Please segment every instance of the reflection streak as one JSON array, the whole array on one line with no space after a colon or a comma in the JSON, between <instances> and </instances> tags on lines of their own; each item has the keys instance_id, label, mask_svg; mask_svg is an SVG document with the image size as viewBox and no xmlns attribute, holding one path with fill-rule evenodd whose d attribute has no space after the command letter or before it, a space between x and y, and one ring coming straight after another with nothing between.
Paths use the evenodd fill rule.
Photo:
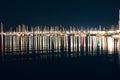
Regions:
<instances>
[{"instance_id":1,"label":"reflection streak","mask_svg":"<svg viewBox=\"0 0 120 80\"><path fill-rule=\"evenodd\" d=\"M112 37L108 37L100 36L102 37L96 36L88 36L90 37L82 36L74 36L72 35L68 36L64 35L66 36L56 35L32 35L26 36L28 35L24 36L10 36L12 35L8 36L8 35L4 37L4 40L3 40L3 37L1 37L2 41L2 46L2 52L4 52L4 46L5 48L5 55L8 55L12 53L14 54L14 52L21 52L21 54L26 54L23 52L29 51L29 54L32 54L32 51L36 51L36 53L42 53L51 52L49 53L56 52L69 51L72 52L79 52L81 54L85 54L83 53L88 51L89 54L94 53L92 54L96 54L96 51L99 51L99 54L105 53L106 50L108 50L109 54L113 54L114 48L118 48L119 45L118 43L120 43L119 40L116 40L116 43L117 47L114 47L114 39ZM5 41L5 45L4 43L3 45L4 41ZM68 42L69 40L70 42L70 43ZM70 49L67 48L70 47ZM120 49L116 49L118 50ZM86 48L87 47L89 48Z\"/></svg>"}]
</instances>

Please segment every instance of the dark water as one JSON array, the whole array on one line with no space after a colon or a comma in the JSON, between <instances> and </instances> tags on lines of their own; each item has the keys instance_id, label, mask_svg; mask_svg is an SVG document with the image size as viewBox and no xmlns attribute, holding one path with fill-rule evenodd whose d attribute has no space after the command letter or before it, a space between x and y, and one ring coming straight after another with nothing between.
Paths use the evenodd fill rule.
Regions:
<instances>
[{"instance_id":1,"label":"dark water","mask_svg":"<svg viewBox=\"0 0 120 80\"><path fill-rule=\"evenodd\" d=\"M5 36L1 37L1 47L0 70L0 78L4 79L8 78L23 79L25 78L30 79L57 79L89 79L111 79L116 80L114 79L119 79L120 71L120 64L119 66L120 60L120 40L116 39L113 39L112 37L108 37L100 36L102 37L91 36L83 37L75 36L77 37L71 36L62 37L56 36L49 37L37 36Z\"/></svg>"}]
</instances>

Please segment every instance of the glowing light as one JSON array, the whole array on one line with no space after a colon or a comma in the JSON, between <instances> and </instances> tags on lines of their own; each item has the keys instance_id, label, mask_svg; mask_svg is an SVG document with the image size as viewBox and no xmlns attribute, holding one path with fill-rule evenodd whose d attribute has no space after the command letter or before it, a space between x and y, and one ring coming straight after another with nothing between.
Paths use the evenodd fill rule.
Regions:
<instances>
[{"instance_id":1,"label":"glowing light","mask_svg":"<svg viewBox=\"0 0 120 80\"><path fill-rule=\"evenodd\" d=\"M109 54L112 54L113 49L114 47L113 48L114 44L113 46L114 42L113 44L113 38L109 37L108 38L108 42L107 45L108 43L108 48Z\"/></svg>"}]
</instances>

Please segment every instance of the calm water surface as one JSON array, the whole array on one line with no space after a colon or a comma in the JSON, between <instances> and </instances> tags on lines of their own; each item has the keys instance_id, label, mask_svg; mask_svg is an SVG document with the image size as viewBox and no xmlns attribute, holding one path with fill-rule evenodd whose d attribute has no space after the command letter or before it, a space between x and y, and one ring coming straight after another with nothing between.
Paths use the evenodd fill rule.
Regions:
<instances>
[{"instance_id":1,"label":"calm water surface","mask_svg":"<svg viewBox=\"0 0 120 80\"><path fill-rule=\"evenodd\" d=\"M63 77L68 78L72 77L73 79L81 77L84 78L82 75L91 76L89 77L99 76L97 77L103 76L110 77L114 78L114 79L118 77L120 72L120 45L120 40L118 39L114 39L110 36L107 37L103 36L71 36L73 35L66 36L68 35L64 36L55 35L51 36L32 35L30 36L1 36L1 56L0 61L1 67L0 65L1 71L0 71L2 75L12 76L13 74L17 76L23 75L30 76L28 75L41 76L53 76L51 77L57 76L61 78L60 76L65 76Z\"/></svg>"}]
</instances>

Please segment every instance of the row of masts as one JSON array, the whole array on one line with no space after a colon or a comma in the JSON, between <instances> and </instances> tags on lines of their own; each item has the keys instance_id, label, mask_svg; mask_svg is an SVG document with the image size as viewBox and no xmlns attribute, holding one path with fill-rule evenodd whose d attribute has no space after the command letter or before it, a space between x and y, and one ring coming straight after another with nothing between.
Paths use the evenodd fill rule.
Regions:
<instances>
[{"instance_id":1,"label":"row of masts","mask_svg":"<svg viewBox=\"0 0 120 80\"><path fill-rule=\"evenodd\" d=\"M48 27L50 26L43 26L45 27L41 26L42 27L38 26L32 27L33 26L29 27L28 25L21 24L23 25L17 25L19 26L15 28L17 29L13 29L11 26L10 30L6 31L7 32L20 32L18 33L23 32L41 32L48 31L46 32L53 31L58 31L63 32L68 31L72 32L71 31L73 32L78 31L82 31L80 32L87 31L85 32L90 31L111 31L109 30L114 31L119 29L115 29L115 27L113 24L110 29L106 29L105 27L102 28L100 24L99 27L99 28L94 27L96 28L89 28L85 29L83 26L79 27L71 26L68 28L61 26L63 25L58 26L54 26ZM1 29L0 30L2 34L3 32L3 25L1 22Z\"/></svg>"},{"instance_id":2,"label":"row of masts","mask_svg":"<svg viewBox=\"0 0 120 80\"><path fill-rule=\"evenodd\" d=\"M115 31L119 30L120 33L120 10L119 11L119 18L118 25L115 26L113 25L106 29L105 27L102 28L100 24L98 28L89 28L89 27L86 29L85 30L83 26L80 27L70 26L69 29L65 27L61 26L63 25L56 26L46 27L48 26L41 27L43 26L39 27L40 26L34 27L29 27L32 29L29 29L28 25L23 25L25 24L19 25L17 25L19 26L15 28L17 29L12 29L12 26L9 31L6 32L31 32L38 31L36 32L43 31L41 32L45 31L49 31L47 32L52 31L61 31L59 32L70 31L70 32L73 31L71 32L78 31L82 31L80 32L87 31L93 31L91 30L98 31L111 31L109 30L114 31ZM3 25L1 22L0 29L0 34L3 34Z\"/></svg>"}]
</instances>

